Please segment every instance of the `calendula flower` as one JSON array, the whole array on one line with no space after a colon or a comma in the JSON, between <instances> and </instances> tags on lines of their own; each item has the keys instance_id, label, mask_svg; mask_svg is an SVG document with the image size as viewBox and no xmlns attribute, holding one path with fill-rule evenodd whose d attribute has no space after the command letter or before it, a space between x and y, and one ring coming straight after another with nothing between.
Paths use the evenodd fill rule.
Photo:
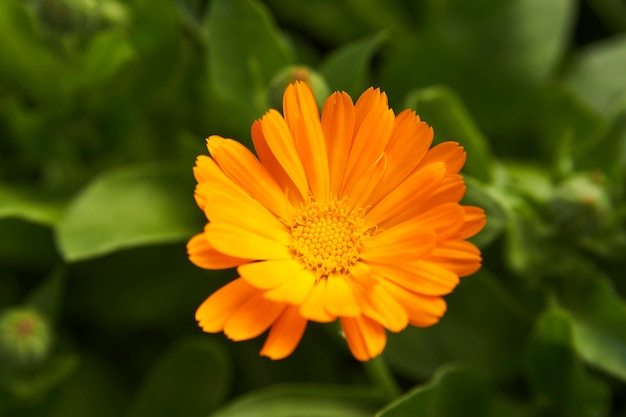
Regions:
<instances>
[{"instance_id":1,"label":"calendula flower","mask_svg":"<svg viewBox=\"0 0 626 417\"><path fill-rule=\"evenodd\" d=\"M423 327L435 324L447 309L442 296L452 292L461 277L479 270L482 258L478 249L465 240L480 231L486 222L483 209L458 204L465 192L464 179L458 174L465 161L464 149L455 142L444 142L430 149L434 131L409 109L397 115L389 108L386 95L373 87L364 92L355 104L345 92L336 92L327 99L320 115L312 91L303 81L288 85L283 98L283 115L272 109L252 125L251 136L259 159L238 141L213 135L206 140L211 157L199 155L194 171L198 183L194 197L209 221L203 232L188 241L189 260L205 269L237 268L239 277L213 293L198 309L195 316L204 332L221 332L234 341L251 339L270 329L260 354L276 359L287 357L299 343L308 321L323 322L340 321L349 349L358 360L366 361L380 354L386 343L386 330L397 333L409 325Z\"/></svg>"}]
</instances>

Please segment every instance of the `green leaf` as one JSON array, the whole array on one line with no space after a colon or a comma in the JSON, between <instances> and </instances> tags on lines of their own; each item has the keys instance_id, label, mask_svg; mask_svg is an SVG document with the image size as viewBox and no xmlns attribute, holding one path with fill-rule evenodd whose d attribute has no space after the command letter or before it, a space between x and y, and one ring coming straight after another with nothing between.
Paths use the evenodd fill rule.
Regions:
<instances>
[{"instance_id":1,"label":"green leaf","mask_svg":"<svg viewBox=\"0 0 626 417\"><path fill-rule=\"evenodd\" d=\"M523 342L531 312L529 308L484 267L480 271L469 277L463 278L459 286L446 299L448 306L447 311L438 324L428 328L420 328L410 327L397 334L388 334L388 344L383 354L394 371L413 380L422 380L429 377L438 368L449 362L463 362L482 368L486 373L495 378L505 378L515 371L521 358Z\"/></svg>"},{"instance_id":2,"label":"green leaf","mask_svg":"<svg viewBox=\"0 0 626 417\"><path fill-rule=\"evenodd\" d=\"M263 4L254 0L216 0L211 3L208 15L208 43L210 80L218 95L247 108L248 113L258 117L266 107L266 89L274 75L282 68L292 63L292 57L273 20Z\"/></svg>"},{"instance_id":3,"label":"green leaf","mask_svg":"<svg viewBox=\"0 0 626 417\"><path fill-rule=\"evenodd\" d=\"M94 88L100 84L105 83L114 76L135 57L135 52L128 39L122 31L112 30L111 31L101 32L93 37L83 53L79 56L75 71L76 75L72 81L76 88L83 89Z\"/></svg>"},{"instance_id":4,"label":"green leaf","mask_svg":"<svg viewBox=\"0 0 626 417\"><path fill-rule=\"evenodd\" d=\"M51 357L38 367L11 375L8 379L5 375L0 373L0 387L6 388L13 396L24 399L29 398L36 398L44 394L48 391L58 386L67 380L77 368L79 361L75 355L67 354L58 354Z\"/></svg>"},{"instance_id":5,"label":"green leaf","mask_svg":"<svg viewBox=\"0 0 626 417\"><path fill-rule=\"evenodd\" d=\"M550 416L555 415L568 415L597 416L606 415L609 405L609 394L608 387L596 378L589 376L580 361L573 345L573 324L571 318L565 311L554 308L545 312L538 320L529 346L526 363L526 368L530 383L535 395L535 401L540 415Z\"/></svg>"},{"instance_id":6,"label":"green leaf","mask_svg":"<svg viewBox=\"0 0 626 417\"><path fill-rule=\"evenodd\" d=\"M13 218L0 219L0 264L6 267L18 267L25 270L36 271L45 274L59 261L59 257L55 247L53 232L49 227L43 226Z\"/></svg>"},{"instance_id":7,"label":"green leaf","mask_svg":"<svg viewBox=\"0 0 626 417\"><path fill-rule=\"evenodd\" d=\"M599 113L609 118L613 116L616 110L623 105L626 98L626 78L623 70L626 66L626 36L621 36L592 46L579 53L564 81L565 85L571 89L580 99L584 101Z\"/></svg>"},{"instance_id":8,"label":"green leaf","mask_svg":"<svg viewBox=\"0 0 626 417\"><path fill-rule=\"evenodd\" d=\"M370 388L359 387L329 386L292 384L288 386L275 386L242 396L210 416L213 417L360 417L371 416L380 400L378 392Z\"/></svg>"},{"instance_id":9,"label":"green leaf","mask_svg":"<svg viewBox=\"0 0 626 417\"><path fill-rule=\"evenodd\" d=\"M493 160L487 139L480 130L458 96L450 89L443 87L433 87L416 91L410 94L407 99L407 107L414 109L419 114L420 118L433 127L435 134L435 142L452 141L457 141L464 147L467 153L467 159L463 170L484 182L490 182L492 178Z\"/></svg>"},{"instance_id":10,"label":"green leaf","mask_svg":"<svg viewBox=\"0 0 626 417\"><path fill-rule=\"evenodd\" d=\"M156 364L149 374L140 391L132 404L128 416L135 417L204 416L218 405L226 396L229 389L231 374L231 367L228 355L225 350L205 336L197 339L189 339L180 342L168 351Z\"/></svg>"},{"instance_id":11,"label":"green leaf","mask_svg":"<svg viewBox=\"0 0 626 417\"><path fill-rule=\"evenodd\" d=\"M36 310L40 313L45 316L47 320L54 322L58 318L64 294L66 278L66 272L64 268L58 267L41 283L35 289L28 297L25 304Z\"/></svg>"},{"instance_id":12,"label":"green leaf","mask_svg":"<svg viewBox=\"0 0 626 417\"><path fill-rule=\"evenodd\" d=\"M137 166L112 170L102 174L95 179L70 203L57 227L57 237L61 253L66 260L75 261L109 253L116 250L142 245L179 241L189 237L198 230L199 220L193 199L193 187L191 175L188 169L183 170L176 168L160 166Z\"/></svg>"},{"instance_id":13,"label":"green leaf","mask_svg":"<svg viewBox=\"0 0 626 417\"><path fill-rule=\"evenodd\" d=\"M4 184L0 184L0 218L5 218L12 217L39 224L50 226L54 225L61 215L65 202L61 199L57 197L51 197L45 192L30 188L10 186Z\"/></svg>"},{"instance_id":14,"label":"green leaf","mask_svg":"<svg viewBox=\"0 0 626 417\"><path fill-rule=\"evenodd\" d=\"M0 2L0 37L2 41L0 45L0 79L9 81L9 85L14 84L34 98L58 101L62 88L62 65L45 44L31 17L27 11L25 2L17 0L5 0Z\"/></svg>"},{"instance_id":15,"label":"green leaf","mask_svg":"<svg viewBox=\"0 0 626 417\"><path fill-rule=\"evenodd\" d=\"M483 417L488 414L490 401L490 390L485 380L471 368L460 366L447 366L438 370L432 380L427 384L416 388L403 396L376 414L377 417L473 417Z\"/></svg>"},{"instance_id":16,"label":"green leaf","mask_svg":"<svg viewBox=\"0 0 626 417\"><path fill-rule=\"evenodd\" d=\"M340 90L345 91L353 97L358 97L359 94L363 92L363 84L372 59L374 55L388 37L386 32L380 32L355 42L344 45L340 48L330 53L320 65L319 70L321 74L326 80L332 90Z\"/></svg>"},{"instance_id":17,"label":"green leaf","mask_svg":"<svg viewBox=\"0 0 626 417\"><path fill-rule=\"evenodd\" d=\"M490 136L503 133L526 125L528 115L534 112L533 96L556 68L564 54L574 16L575 3L569 0L546 1L542 0L514 0L503 2L496 0L483 0L477 1L452 0L444 2L430 1L424 5L417 32L412 36L401 35L391 39L386 59L381 62L382 86L397 105L408 91L436 84L450 87L459 94L482 128ZM513 147L508 137L501 142L504 150L515 153L518 147ZM518 146L528 147L527 139Z\"/></svg>"},{"instance_id":18,"label":"green leaf","mask_svg":"<svg viewBox=\"0 0 626 417\"><path fill-rule=\"evenodd\" d=\"M610 280L601 273L591 264L580 260L577 262L572 260L569 269L565 271L565 275L558 288L557 298L560 305L570 313L573 326L573 337L576 348L585 361L609 374L626 381L626 302L616 291Z\"/></svg>"}]
</instances>

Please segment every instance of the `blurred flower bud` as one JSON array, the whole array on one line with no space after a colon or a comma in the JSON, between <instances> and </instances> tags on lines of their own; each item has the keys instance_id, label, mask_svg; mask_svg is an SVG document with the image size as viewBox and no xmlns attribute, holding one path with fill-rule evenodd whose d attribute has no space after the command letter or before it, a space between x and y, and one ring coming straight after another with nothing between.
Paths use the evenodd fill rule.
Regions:
<instances>
[{"instance_id":1,"label":"blurred flower bud","mask_svg":"<svg viewBox=\"0 0 626 417\"><path fill-rule=\"evenodd\" d=\"M612 220L612 206L604 175L600 172L592 172L588 173L580 173L568 178L557 187L551 205L556 223L564 230L586 235L596 234L604 229Z\"/></svg>"},{"instance_id":2,"label":"blurred flower bud","mask_svg":"<svg viewBox=\"0 0 626 417\"><path fill-rule=\"evenodd\" d=\"M51 347L51 330L46 320L37 312L28 308L14 308L16 309L5 310L0 316L0 359L10 367L19 368L37 364L47 357Z\"/></svg>"},{"instance_id":3,"label":"blurred flower bud","mask_svg":"<svg viewBox=\"0 0 626 417\"><path fill-rule=\"evenodd\" d=\"M316 98L318 105L322 105L324 101L330 94L330 90L323 77L309 68L304 66L290 66L280 70L272 80L269 86L269 103L271 108L282 109L282 98L286 88L289 84L299 80L304 81L310 86Z\"/></svg>"}]
</instances>

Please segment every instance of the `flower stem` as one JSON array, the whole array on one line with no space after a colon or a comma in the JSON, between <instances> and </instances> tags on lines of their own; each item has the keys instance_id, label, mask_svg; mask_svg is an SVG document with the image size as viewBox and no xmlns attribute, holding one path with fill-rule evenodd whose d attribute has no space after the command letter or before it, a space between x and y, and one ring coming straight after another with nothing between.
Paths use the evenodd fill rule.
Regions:
<instances>
[{"instance_id":1,"label":"flower stem","mask_svg":"<svg viewBox=\"0 0 626 417\"><path fill-rule=\"evenodd\" d=\"M378 356L364 363L365 370L376 385L382 389L389 401L396 399L397 397L401 395L402 391L393 375L392 374L382 356Z\"/></svg>"}]
</instances>

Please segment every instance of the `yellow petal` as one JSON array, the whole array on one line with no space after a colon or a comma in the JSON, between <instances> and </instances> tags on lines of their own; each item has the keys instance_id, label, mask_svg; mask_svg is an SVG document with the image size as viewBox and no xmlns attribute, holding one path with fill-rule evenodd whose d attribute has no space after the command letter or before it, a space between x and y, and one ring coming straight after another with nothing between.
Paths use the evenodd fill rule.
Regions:
<instances>
[{"instance_id":1,"label":"yellow petal","mask_svg":"<svg viewBox=\"0 0 626 417\"><path fill-rule=\"evenodd\" d=\"M408 324L408 316L406 311L402 305L386 291L382 285L377 285L365 293L366 297L365 300L369 308L363 311L365 315L381 324L386 328L393 332L398 332L404 329Z\"/></svg>"},{"instance_id":2,"label":"yellow petal","mask_svg":"<svg viewBox=\"0 0 626 417\"><path fill-rule=\"evenodd\" d=\"M379 324L373 320L363 315L354 318L346 317L341 317L341 323L348 345L355 358L361 361L367 361L379 355L384 349L386 342L386 334L384 328Z\"/></svg>"},{"instance_id":3,"label":"yellow petal","mask_svg":"<svg viewBox=\"0 0 626 417\"><path fill-rule=\"evenodd\" d=\"M325 306L326 311L331 315L336 316L340 316L355 317L361 314L361 309L350 286L346 283L347 277L332 274L327 278L326 291L324 298Z\"/></svg>"},{"instance_id":4,"label":"yellow petal","mask_svg":"<svg viewBox=\"0 0 626 417\"><path fill-rule=\"evenodd\" d=\"M206 332L213 333L222 331L225 323L240 306L250 300L258 291L239 277L219 289L204 301L196 311L195 317L198 322L200 327Z\"/></svg>"},{"instance_id":5,"label":"yellow petal","mask_svg":"<svg viewBox=\"0 0 626 417\"><path fill-rule=\"evenodd\" d=\"M246 228L231 224L219 224L209 223L204 230L210 245L222 253L232 256L256 260L268 260L291 259L292 255L288 246L270 238L257 234Z\"/></svg>"},{"instance_id":6,"label":"yellow petal","mask_svg":"<svg viewBox=\"0 0 626 417\"><path fill-rule=\"evenodd\" d=\"M289 245L291 241L291 236L285 225L268 210L255 200L248 196L234 196L230 194L223 194L220 188L216 187L205 194L205 213L210 222L217 224L230 224L275 241L285 245Z\"/></svg>"},{"instance_id":7,"label":"yellow petal","mask_svg":"<svg viewBox=\"0 0 626 417\"><path fill-rule=\"evenodd\" d=\"M300 308L300 314L306 319L318 322L330 322L335 320L336 316L332 315L326 311L325 306L326 287L327 283L325 279L319 279Z\"/></svg>"},{"instance_id":8,"label":"yellow petal","mask_svg":"<svg viewBox=\"0 0 626 417\"><path fill-rule=\"evenodd\" d=\"M290 306L285 309L272 326L268 336L260 352L261 355L268 357L274 360L282 359L290 355L296 348L305 330L307 322L298 312L298 308L294 306Z\"/></svg>"},{"instance_id":9,"label":"yellow petal","mask_svg":"<svg viewBox=\"0 0 626 417\"><path fill-rule=\"evenodd\" d=\"M187 250L189 258L194 264L202 268L209 269L225 269L234 267L249 262L249 260L242 258L234 257L220 253L214 247L210 245L204 233L200 233L191 238L187 245Z\"/></svg>"},{"instance_id":10,"label":"yellow petal","mask_svg":"<svg viewBox=\"0 0 626 417\"><path fill-rule=\"evenodd\" d=\"M250 284L256 288L266 290L280 286L286 282L293 279L304 269L304 265L292 259L287 259L283 260L276 260L248 263L238 268L239 274Z\"/></svg>"},{"instance_id":11,"label":"yellow petal","mask_svg":"<svg viewBox=\"0 0 626 417\"><path fill-rule=\"evenodd\" d=\"M301 305L307 298L315 286L316 280L315 274L308 269L302 269L300 272L294 275L288 280L281 285L270 290L265 293L265 297L276 302L283 302L294 305Z\"/></svg>"},{"instance_id":12,"label":"yellow petal","mask_svg":"<svg viewBox=\"0 0 626 417\"><path fill-rule=\"evenodd\" d=\"M232 340L236 341L247 340L258 336L270 327L285 309L286 305L282 303L277 303L264 298L262 292L258 292L244 304L240 306L224 325L224 334Z\"/></svg>"}]
</instances>

